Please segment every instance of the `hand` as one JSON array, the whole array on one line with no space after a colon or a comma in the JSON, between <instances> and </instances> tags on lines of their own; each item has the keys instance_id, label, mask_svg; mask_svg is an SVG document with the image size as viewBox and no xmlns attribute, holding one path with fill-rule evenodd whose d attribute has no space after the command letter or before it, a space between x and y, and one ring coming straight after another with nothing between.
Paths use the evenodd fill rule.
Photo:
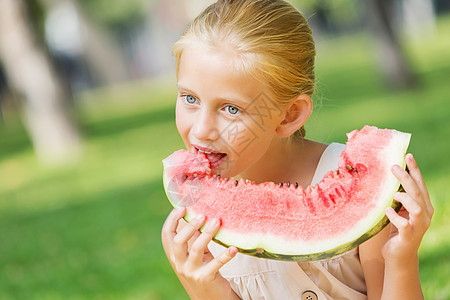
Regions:
<instances>
[{"instance_id":1,"label":"hand","mask_svg":"<svg viewBox=\"0 0 450 300\"><path fill-rule=\"evenodd\" d=\"M417 252L423 236L430 225L432 216L434 212L425 183L416 162L411 154L407 154L405 158L409 173L396 165L392 168L393 174L400 180L405 192L397 192L394 196L395 200L402 203L403 207L397 214L394 209L390 207L386 209L386 214L392 224L390 237L386 242L382 249L382 253L386 261L394 259L398 262L410 263L412 258L417 260Z\"/></svg>"},{"instance_id":2,"label":"hand","mask_svg":"<svg viewBox=\"0 0 450 300\"><path fill-rule=\"evenodd\" d=\"M177 232L177 227L180 221L186 212L186 208L179 208L173 210L169 215L166 220L162 230L162 241L165 252L171 264L180 280L191 298L206 299L221 299L234 294L227 280L222 277L218 271L220 268L234 257L238 251L234 246L229 248L216 258L209 252L207 246L217 232L220 226L220 222L216 219L210 220L201 234L198 230L205 224L205 217L200 215L187 224Z\"/></svg>"}]
</instances>

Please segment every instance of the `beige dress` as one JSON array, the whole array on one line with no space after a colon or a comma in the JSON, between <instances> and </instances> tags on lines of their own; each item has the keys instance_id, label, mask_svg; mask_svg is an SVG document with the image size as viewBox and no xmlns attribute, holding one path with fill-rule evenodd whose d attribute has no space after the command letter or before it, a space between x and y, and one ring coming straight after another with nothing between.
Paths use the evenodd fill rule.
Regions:
<instances>
[{"instance_id":1,"label":"beige dress","mask_svg":"<svg viewBox=\"0 0 450 300\"><path fill-rule=\"evenodd\" d=\"M305 293L313 292L319 300L326 299L349 299L354 300L367 299L365 282L357 248L348 252L330 259L312 262L285 262L258 258L238 253L236 257L220 269L221 275L229 281L232 288L241 299L279 299L283 300L296 299L315 299L309 297L305 297ZM345 146L337 143L332 143L326 149L322 155L311 184L317 184L327 172L337 168L340 154ZM223 252L225 248L211 241L209 248L213 255L216 256Z\"/></svg>"}]
</instances>

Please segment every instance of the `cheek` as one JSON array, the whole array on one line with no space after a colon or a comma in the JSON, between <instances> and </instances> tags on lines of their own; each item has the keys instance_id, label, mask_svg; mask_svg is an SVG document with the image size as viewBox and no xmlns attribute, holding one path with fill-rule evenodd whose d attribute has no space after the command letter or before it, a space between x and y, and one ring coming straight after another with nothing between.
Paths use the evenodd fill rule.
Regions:
<instances>
[{"instance_id":1,"label":"cheek","mask_svg":"<svg viewBox=\"0 0 450 300\"><path fill-rule=\"evenodd\" d=\"M242 155L249 156L251 160L256 160L266 152L270 145L273 139L274 133L274 129L267 127L263 129L255 127L251 130L247 131L245 138L241 138L242 141L246 141L248 143L243 143L242 145L244 149L242 152Z\"/></svg>"},{"instance_id":2,"label":"cheek","mask_svg":"<svg viewBox=\"0 0 450 300\"><path fill-rule=\"evenodd\" d=\"M176 121L176 126L180 136L184 143L186 147L190 148L190 134L192 127L195 122L195 115L185 111L182 107L177 107L176 109L176 113L175 117Z\"/></svg>"},{"instance_id":3,"label":"cheek","mask_svg":"<svg viewBox=\"0 0 450 300\"><path fill-rule=\"evenodd\" d=\"M179 133L182 137L185 135L188 130L188 121L185 114L183 114L180 108L177 103L175 114L176 126Z\"/></svg>"},{"instance_id":4,"label":"cheek","mask_svg":"<svg viewBox=\"0 0 450 300\"><path fill-rule=\"evenodd\" d=\"M178 101L176 102L175 113L175 117L177 128L186 122L184 120L185 118L185 114L183 112L182 105L178 103L180 102Z\"/></svg>"}]
</instances>

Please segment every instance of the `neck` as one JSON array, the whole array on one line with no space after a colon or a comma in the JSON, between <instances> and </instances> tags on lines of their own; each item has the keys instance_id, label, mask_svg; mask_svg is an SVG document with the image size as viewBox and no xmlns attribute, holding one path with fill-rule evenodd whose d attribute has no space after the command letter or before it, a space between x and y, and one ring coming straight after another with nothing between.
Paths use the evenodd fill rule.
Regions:
<instances>
[{"instance_id":1,"label":"neck","mask_svg":"<svg viewBox=\"0 0 450 300\"><path fill-rule=\"evenodd\" d=\"M256 183L260 183L270 181L277 183L284 182L298 183L305 188L309 185L312 179L319 160L326 145L304 139L300 140L293 140L286 138L276 137L262 158L252 166L234 178L240 179L241 178L253 180Z\"/></svg>"}]
</instances>

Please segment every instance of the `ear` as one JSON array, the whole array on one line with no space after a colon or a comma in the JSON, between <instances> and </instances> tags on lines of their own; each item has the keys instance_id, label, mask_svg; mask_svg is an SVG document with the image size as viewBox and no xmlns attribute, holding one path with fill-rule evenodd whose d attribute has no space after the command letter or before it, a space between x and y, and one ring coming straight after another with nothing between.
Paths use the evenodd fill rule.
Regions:
<instances>
[{"instance_id":1,"label":"ear","mask_svg":"<svg viewBox=\"0 0 450 300\"><path fill-rule=\"evenodd\" d=\"M301 128L306 121L310 115L313 107L311 98L308 95L302 94L297 96L296 96L286 108L285 117L279 125L276 130L277 134L283 137L287 137L294 133L297 130Z\"/></svg>"}]
</instances>

